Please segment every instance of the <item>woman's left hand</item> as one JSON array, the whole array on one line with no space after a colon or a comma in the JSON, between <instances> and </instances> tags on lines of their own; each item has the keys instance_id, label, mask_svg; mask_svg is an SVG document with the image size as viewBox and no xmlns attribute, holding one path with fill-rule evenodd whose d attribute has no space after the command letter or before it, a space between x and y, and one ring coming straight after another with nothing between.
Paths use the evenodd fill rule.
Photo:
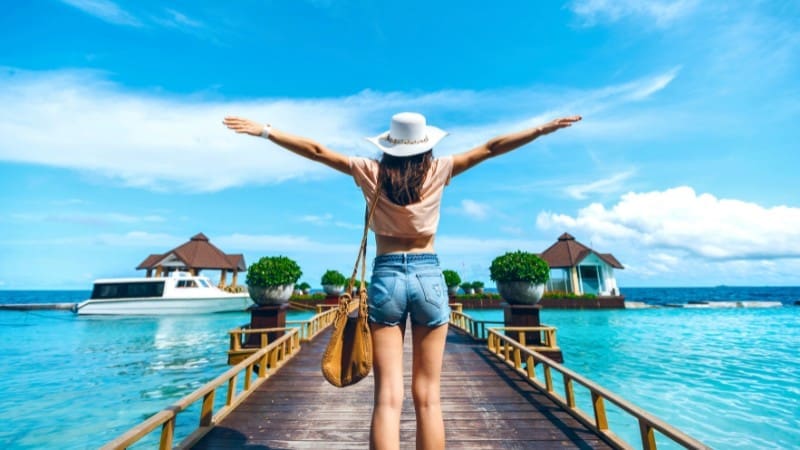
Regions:
<instances>
[{"instance_id":1,"label":"woman's left hand","mask_svg":"<svg viewBox=\"0 0 800 450\"><path fill-rule=\"evenodd\" d=\"M249 119L232 116L224 117L223 123L226 127L238 133L248 134L254 136L260 136L264 128L264 124L253 121Z\"/></svg>"}]
</instances>

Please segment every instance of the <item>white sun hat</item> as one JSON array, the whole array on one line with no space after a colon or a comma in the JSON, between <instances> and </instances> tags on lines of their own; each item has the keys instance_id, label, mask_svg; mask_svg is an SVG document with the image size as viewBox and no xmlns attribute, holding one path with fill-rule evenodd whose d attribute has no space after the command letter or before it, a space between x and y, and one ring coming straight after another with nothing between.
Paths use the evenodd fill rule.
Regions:
<instances>
[{"instance_id":1,"label":"white sun hat","mask_svg":"<svg viewBox=\"0 0 800 450\"><path fill-rule=\"evenodd\" d=\"M391 120L390 130L374 137L365 138L387 154L399 157L406 157L423 153L431 149L449 133L436 127L428 126L425 118L422 114L410 112L402 112L394 115Z\"/></svg>"}]
</instances>

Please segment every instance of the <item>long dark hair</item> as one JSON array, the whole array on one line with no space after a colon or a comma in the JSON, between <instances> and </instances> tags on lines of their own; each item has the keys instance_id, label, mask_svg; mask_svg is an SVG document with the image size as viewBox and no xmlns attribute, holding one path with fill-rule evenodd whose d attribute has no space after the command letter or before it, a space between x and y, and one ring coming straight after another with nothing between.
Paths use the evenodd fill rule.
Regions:
<instances>
[{"instance_id":1,"label":"long dark hair","mask_svg":"<svg viewBox=\"0 0 800 450\"><path fill-rule=\"evenodd\" d=\"M433 159L431 149L424 153L406 157L398 157L384 153L380 162L378 182L386 196L394 203L403 206L420 201L422 187L427 175Z\"/></svg>"}]
</instances>

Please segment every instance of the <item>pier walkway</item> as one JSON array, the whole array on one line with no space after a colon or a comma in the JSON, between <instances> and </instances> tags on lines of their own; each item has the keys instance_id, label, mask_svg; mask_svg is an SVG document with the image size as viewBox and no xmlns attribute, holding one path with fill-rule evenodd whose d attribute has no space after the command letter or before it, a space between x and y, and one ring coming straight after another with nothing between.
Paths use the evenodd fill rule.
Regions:
<instances>
[{"instance_id":1,"label":"pier walkway","mask_svg":"<svg viewBox=\"0 0 800 450\"><path fill-rule=\"evenodd\" d=\"M544 449L567 448L574 449L611 448L599 435L582 424L561 407L528 383L523 376L491 354L485 343L479 343L450 327L443 367L441 397L448 449ZM321 375L319 364L331 330L327 330L316 339L303 344L303 350L260 386L195 445L194 449L367 449L372 403L373 375L354 386L341 389L329 385ZM411 343L409 327L405 341L406 348L404 365L406 393L401 420L401 448L414 448L416 425L410 391Z\"/></svg>"}]
</instances>

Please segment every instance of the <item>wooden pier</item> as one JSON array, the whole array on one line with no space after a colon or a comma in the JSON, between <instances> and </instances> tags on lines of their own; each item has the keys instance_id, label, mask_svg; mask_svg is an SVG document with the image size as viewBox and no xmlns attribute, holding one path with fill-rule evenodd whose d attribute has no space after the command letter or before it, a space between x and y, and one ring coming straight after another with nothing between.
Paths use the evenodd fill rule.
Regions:
<instances>
[{"instance_id":1,"label":"wooden pier","mask_svg":"<svg viewBox=\"0 0 800 450\"><path fill-rule=\"evenodd\" d=\"M471 449L577 448L582 449L604 448L656 450L660 441L690 449L709 449L704 444L545 355L559 354L554 327L504 327L496 322L476 320L456 309L452 312L443 366L441 400L448 448ZM209 449L367 449L372 405L373 380L372 375L355 386L341 389L329 385L320 374L321 356L330 334L329 326L335 311L329 309L293 328L237 329L229 331L231 342L229 361L234 367L106 444L101 449L126 449L160 429L158 449L186 448ZM414 448L416 424L410 392L411 338L406 336L404 368L406 392L401 421L401 448ZM611 430L605 406L610 404L638 424L640 442L627 442ZM177 416L190 410L200 411L197 428L186 437L175 437ZM259 335L260 348L243 348L251 333ZM579 397L591 403L591 412L581 410ZM525 345L529 333L540 333L532 345ZM276 331L283 336L269 338Z\"/></svg>"},{"instance_id":2,"label":"wooden pier","mask_svg":"<svg viewBox=\"0 0 800 450\"><path fill-rule=\"evenodd\" d=\"M530 385L514 370L489 352L487 346L451 329L449 333L443 367L441 399L448 447L462 449L583 448L611 448L600 436L579 422L549 398ZM355 386L341 389L329 385L321 375L319 366L329 330L304 346L302 351L265 382L193 447L197 449L238 449L242 448L283 449L367 449L372 405L373 379L372 375ZM406 335L405 370L406 397L401 418L401 448L414 448L416 423L410 392L411 338Z\"/></svg>"}]
</instances>

